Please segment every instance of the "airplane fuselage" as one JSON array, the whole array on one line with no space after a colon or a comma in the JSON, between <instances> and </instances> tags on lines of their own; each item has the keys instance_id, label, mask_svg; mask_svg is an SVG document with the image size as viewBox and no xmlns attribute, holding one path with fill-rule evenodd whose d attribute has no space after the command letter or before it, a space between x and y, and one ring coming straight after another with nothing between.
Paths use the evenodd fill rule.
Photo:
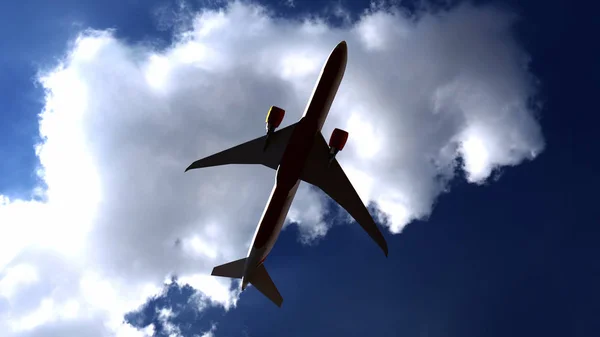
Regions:
<instances>
[{"instance_id":1,"label":"airplane fuselage","mask_svg":"<svg viewBox=\"0 0 600 337\"><path fill-rule=\"evenodd\" d=\"M242 280L242 290L248 283L249 277L255 269L263 263L273 247L280 233L299 185L302 172L317 135L319 135L339 86L345 70L347 59L347 49L346 42L339 43L329 56L325 64L302 117L295 127L293 131L276 173L276 179L269 199L258 225L251 245L248 254Z\"/></svg>"}]
</instances>

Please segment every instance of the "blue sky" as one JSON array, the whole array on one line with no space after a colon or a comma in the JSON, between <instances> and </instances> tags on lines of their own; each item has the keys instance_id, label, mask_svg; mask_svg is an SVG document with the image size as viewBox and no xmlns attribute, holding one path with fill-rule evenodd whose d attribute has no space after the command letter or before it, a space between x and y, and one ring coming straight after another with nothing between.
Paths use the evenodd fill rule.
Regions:
<instances>
[{"instance_id":1,"label":"blue sky","mask_svg":"<svg viewBox=\"0 0 600 337\"><path fill-rule=\"evenodd\" d=\"M600 152L595 130L599 122L594 101L600 75L597 50L593 50L594 10L576 6L563 1L481 1L517 14L518 18L511 31L519 45L530 57L529 72L538 79L536 97L544 107L536 112L545 144L543 152L533 160L505 166L483 185L468 183L463 173L452 179L449 193L441 193L429 217L413 221L399 234L384 233L391 250L386 260L358 226L341 224L334 205L324 204L331 211L324 220L331 227L326 235L309 246L298 241L303 229L293 226L283 231L266 265L285 300L282 309L277 308L252 289L242 293L236 307L225 311L220 305L201 309L189 302L195 292L191 287L172 284L167 292L126 315L127 321L140 329L152 322L158 336L169 336L155 310L168 307L178 315L170 320L184 336L201 335L215 325L214 336L346 335L405 336L568 336L586 337L600 334L598 315L600 311L600 283L598 209L595 204L595 192L600 186L600 163L595 154ZM34 173L39 163L33 148L39 140L38 116L45 104L42 86L34 83L37 73L55 67L82 28L116 29L115 37L130 44L151 40L159 50L171 44L172 27L161 26L158 17L177 8L177 3L162 1L85 1L57 1L52 7L32 0L0 5L5 18L0 21L0 69L0 154L4 160L0 170L0 193L13 199L28 199L39 180ZM281 3L260 2L284 18L312 13L331 14L339 3L355 21L368 5L368 1L296 2L293 8ZM199 2L187 5L190 14L203 7L218 8L220 3ZM144 251L160 257L164 247L156 246ZM0 312L11 313L11 306L0 301ZM340 18L330 18L332 25L344 24ZM76 330L49 330L68 334ZM296 116L288 109L288 122ZM259 127L247 135L263 132Z\"/></svg>"}]
</instances>

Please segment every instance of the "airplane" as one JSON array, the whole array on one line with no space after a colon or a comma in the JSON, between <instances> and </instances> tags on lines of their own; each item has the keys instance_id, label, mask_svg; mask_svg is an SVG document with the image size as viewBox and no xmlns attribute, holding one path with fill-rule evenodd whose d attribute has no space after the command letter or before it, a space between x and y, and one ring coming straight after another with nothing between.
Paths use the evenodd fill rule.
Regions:
<instances>
[{"instance_id":1,"label":"airplane","mask_svg":"<svg viewBox=\"0 0 600 337\"><path fill-rule=\"evenodd\" d=\"M248 252L247 257L215 267L210 275L237 279L241 279L241 290L244 291L249 283L253 285L264 295L281 308L283 299L264 266L265 260L271 251L279 235L301 180L319 188L346 210L379 246L387 258L388 248L385 239L362 201L336 159L337 153L343 149L348 138L348 132L335 128L328 143L321 131L345 71L347 60L347 44L342 40L332 51L323 67L310 99L300 121L276 131L284 117L286 111L273 105L269 110L266 119L266 135L193 162L186 170L232 164L261 164L276 171L276 179L269 199L258 225Z\"/></svg>"}]
</instances>

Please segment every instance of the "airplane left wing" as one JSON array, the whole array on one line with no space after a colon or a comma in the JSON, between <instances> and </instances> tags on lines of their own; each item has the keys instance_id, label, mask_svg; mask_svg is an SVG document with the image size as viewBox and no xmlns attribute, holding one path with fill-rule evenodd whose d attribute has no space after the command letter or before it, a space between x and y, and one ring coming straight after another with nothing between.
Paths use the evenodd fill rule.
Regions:
<instances>
[{"instance_id":1,"label":"airplane left wing","mask_svg":"<svg viewBox=\"0 0 600 337\"><path fill-rule=\"evenodd\" d=\"M196 161L189 166L185 171L192 169L202 168L215 166L233 164L261 164L276 170L279 164L288 142L296 123L271 133L269 140L269 145L264 149L266 135L236 146Z\"/></svg>"},{"instance_id":2,"label":"airplane left wing","mask_svg":"<svg viewBox=\"0 0 600 337\"><path fill-rule=\"evenodd\" d=\"M360 198L338 162L334 158L328 168L329 160L329 147L322 134L318 134L301 176L302 180L320 188L322 190L347 211L354 219L380 247L384 252L387 258L388 254L388 247L386 241L366 207Z\"/></svg>"}]
</instances>

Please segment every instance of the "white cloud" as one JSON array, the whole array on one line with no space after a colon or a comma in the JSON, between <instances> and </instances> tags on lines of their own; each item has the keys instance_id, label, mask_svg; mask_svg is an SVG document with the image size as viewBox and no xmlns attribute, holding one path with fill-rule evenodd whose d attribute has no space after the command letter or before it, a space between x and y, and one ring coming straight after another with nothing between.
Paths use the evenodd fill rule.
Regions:
<instances>
[{"instance_id":1,"label":"white cloud","mask_svg":"<svg viewBox=\"0 0 600 337\"><path fill-rule=\"evenodd\" d=\"M327 137L335 126L350 131L350 139L339 159L364 200L376 202L389 219L389 229L396 234L411 220L429 216L435 198L446 189L446 182L455 176L457 158L462 157L469 182L484 183L495 168L516 165L539 154L545 143L528 101L535 95L535 83L527 69L527 57L510 35L514 17L495 8L463 6L433 15L423 11L418 17L377 9L365 13L356 23L332 29L321 20L297 20L273 19L263 8L234 2L224 11L207 11L197 14L190 29L182 32L176 42L165 50L156 50L144 45L130 45L115 38L110 31L89 31L81 35L61 64L39 78L46 91L46 104L40 120L40 134L45 138L37 150L43 168L41 176L46 184L43 201L13 200L0 196L0 316L0 330L11 336L79 336L141 336L153 333L154 326L140 332L122 323L122 315L158 292L165 277L175 274L201 291L198 306L219 303L228 307L236 304L238 293L229 291L230 280L207 277L212 266L244 256L274 179L273 172L263 167L239 167L209 168L183 174L183 169L193 160L263 134L264 115L271 104L288 110L284 126L298 120L324 60L337 41L348 40L350 63L324 130ZM318 193L306 186L300 189L289 218L299 224L305 241L326 235L328 225L323 218L326 208Z\"/></svg>"}]
</instances>

